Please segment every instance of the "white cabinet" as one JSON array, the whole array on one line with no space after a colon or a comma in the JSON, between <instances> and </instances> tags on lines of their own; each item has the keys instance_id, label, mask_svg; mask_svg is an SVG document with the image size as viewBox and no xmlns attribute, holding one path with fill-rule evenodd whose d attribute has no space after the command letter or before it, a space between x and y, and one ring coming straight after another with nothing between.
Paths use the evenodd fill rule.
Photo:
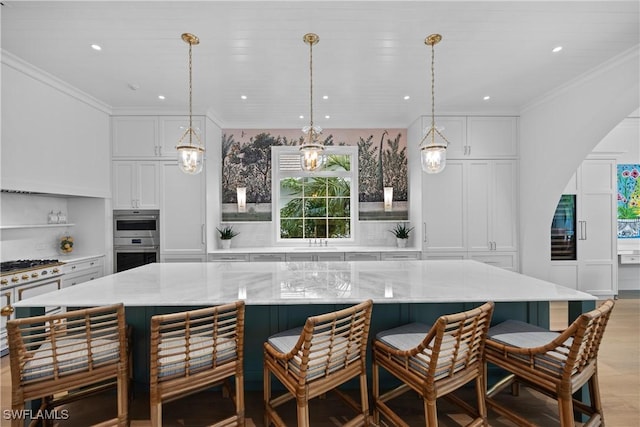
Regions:
<instances>
[{"instance_id":1,"label":"white cabinet","mask_svg":"<svg viewBox=\"0 0 640 427\"><path fill-rule=\"evenodd\" d=\"M249 258L251 262L285 262L285 253L252 253Z\"/></svg>"},{"instance_id":2,"label":"white cabinet","mask_svg":"<svg viewBox=\"0 0 640 427\"><path fill-rule=\"evenodd\" d=\"M383 252L380 254L381 260L385 261L390 260L417 260L421 259L421 253L416 251L406 252Z\"/></svg>"},{"instance_id":3,"label":"white cabinet","mask_svg":"<svg viewBox=\"0 0 640 427\"><path fill-rule=\"evenodd\" d=\"M119 158L176 158L176 153L175 147L189 125L189 116L113 116L112 121L112 155L114 159ZM204 143L204 118L200 116L192 118L193 127Z\"/></svg>"},{"instance_id":4,"label":"white cabinet","mask_svg":"<svg viewBox=\"0 0 640 427\"><path fill-rule=\"evenodd\" d=\"M245 262L249 261L249 253L212 253L208 255L208 260L211 262Z\"/></svg>"},{"instance_id":5,"label":"white cabinet","mask_svg":"<svg viewBox=\"0 0 640 427\"><path fill-rule=\"evenodd\" d=\"M203 255L170 255L162 254L160 257L160 262L165 263L185 263L187 262L192 263L198 263L206 261L206 255L202 254Z\"/></svg>"},{"instance_id":6,"label":"white cabinet","mask_svg":"<svg viewBox=\"0 0 640 427\"><path fill-rule=\"evenodd\" d=\"M66 288L72 286L104 276L104 256L97 257L76 261L68 262L62 266L63 273L61 287Z\"/></svg>"},{"instance_id":7,"label":"white cabinet","mask_svg":"<svg viewBox=\"0 0 640 427\"><path fill-rule=\"evenodd\" d=\"M517 117L485 117L469 116L467 119L467 135L466 144L463 155L472 158L513 158L517 156L518 136Z\"/></svg>"},{"instance_id":8,"label":"white cabinet","mask_svg":"<svg viewBox=\"0 0 640 427\"><path fill-rule=\"evenodd\" d=\"M189 126L189 116L162 116L159 118L160 136L158 144L159 148L159 156L172 159L177 158L177 152L175 148ZM193 137L193 144L199 144L204 146L204 117L192 117L192 126L201 140L200 142ZM188 134L181 143L188 144Z\"/></svg>"},{"instance_id":9,"label":"white cabinet","mask_svg":"<svg viewBox=\"0 0 640 427\"><path fill-rule=\"evenodd\" d=\"M575 188L566 188L565 193L576 193L576 218L577 260L551 261L551 281L601 297L609 297L618 294L617 279L618 269L617 248L617 198L616 161L611 159L586 159L575 173Z\"/></svg>"},{"instance_id":10,"label":"white cabinet","mask_svg":"<svg viewBox=\"0 0 640 427\"><path fill-rule=\"evenodd\" d=\"M467 164L468 169L467 184L467 209L468 251L517 251L516 227L517 185L516 162L512 160L470 160Z\"/></svg>"},{"instance_id":11,"label":"white cabinet","mask_svg":"<svg viewBox=\"0 0 640 427\"><path fill-rule=\"evenodd\" d=\"M376 252L350 252L345 254L345 261L379 261L381 258L380 253Z\"/></svg>"},{"instance_id":12,"label":"white cabinet","mask_svg":"<svg viewBox=\"0 0 640 427\"><path fill-rule=\"evenodd\" d=\"M159 155L158 136L158 119L154 116L126 116L122 117L114 116L112 119L112 156L115 158L128 158L155 157Z\"/></svg>"},{"instance_id":13,"label":"white cabinet","mask_svg":"<svg viewBox=\"0 0 640 427\"><path fill-rule=\"evenodd\" d=\"M205 173L194 175L189 175L182 172L176 162L160 162L161 174L161 186L162 190L160 212L160 247L161 255L204 255L206 250L205 240L206 236L205 223Z\"/></svg>"},{"instance_id":14,"label":"white cabinet","mask_svg":"<svg viewBox=\"0 0 640 427\"><path fill-rule=\"evenodd\" d=\"M444 171L437 175L422 174L422 198L424 221L423 228L423 249L426 259L439 259L461 258L455 253L461 253L462 258L472 257L471 253L478 255L488 256L494 253L508 253L506 259L501 259L499 264L511 267L511 260L517 260L517 160L453 160L448 162Z\"/></svg>"},{"instance_id":15,"label":"white cabinet","mask_svg":"<svg viewBox=\"0 0 640 427\"><path fill-rule=\"evenodd\" d=\"M113 161L113 209L158 209L160 204L159 167L158 163L153 161L123 161Z\"/></svg>"},{"instance_id":16,"label":"white cabinet","mask_svg":"<svg viewBox=\"0 0 640 427\"><path fill-rule=\"evenodd\" d=\"M320 262L339 261L345 261L345 254L342 252L328 252L316 253L302 252L300 253L286 253L286 261L295 262L305 262L316 261Z\"/></svg>"}]
</instances>

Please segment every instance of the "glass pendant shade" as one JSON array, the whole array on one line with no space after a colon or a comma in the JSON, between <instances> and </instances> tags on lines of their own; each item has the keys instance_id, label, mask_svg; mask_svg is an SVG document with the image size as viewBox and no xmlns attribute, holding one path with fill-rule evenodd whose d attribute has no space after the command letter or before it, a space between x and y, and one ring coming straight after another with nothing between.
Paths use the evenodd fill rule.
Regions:
<instances>
[{"instance_id":1,"label":"glass pendant shade","mask_svg":"<svg viewBox=\"0 0 640 427\"><path fill-rule=\"evenodd\" d=\"M178 156L178 163L181 170L187 174L197 174L201 172L203 167L204 153L204 149L198 146L185 145L185 146L177 146Z\"/></svg>"},{"instance_id":2,"label":"glass pendant shade","mask_svg":"<svg viewBox=\"0 0 640 427\"><path fill-rule=\"evenodd\" d=\"M314 171L320 168L324 163L325 157L323 154L324 148L318 144L305 144L300 147L301 157L301 166L304 171Z\"/></svg>"},{"instance_id":3,"label":"glass pendant shade","mask_svg":"<svg viewBox=\"0 0 640 427\"><path fill-rule=\"evenodd\" d=\"M440 172L445 169L446 163L446 147L442 146L426 146L421 149L421 163L423 171L429 174L435 174Z\"/></svg>"}]
</instances>

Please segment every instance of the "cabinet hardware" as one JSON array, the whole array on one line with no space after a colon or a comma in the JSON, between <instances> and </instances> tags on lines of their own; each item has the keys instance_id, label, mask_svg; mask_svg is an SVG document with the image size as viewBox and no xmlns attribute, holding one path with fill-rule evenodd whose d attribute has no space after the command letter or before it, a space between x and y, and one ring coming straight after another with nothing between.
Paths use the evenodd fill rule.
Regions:
<instances>
[{"instance_id":1,"label":"cabinet hardware","mask_svg":"<svg viewBox=\"0 0 640 427\"><path fill-rule=\"evenodd\" d=\"M0 311L0 315L7 317L11 316L13 314L14 310L14 309L11 305L11 292L7 292L2 295L6 298L7 305L1 308Z\"/></svg>"},{"instance_id":2,"label":"cabinet hardware","mask_svg":"<svg viewBox=\"0 0 640 427\"><path fill-rule=\"evenodd\" d=\"M204 244L205 244L206 240L205 231L205 224L202 224L201 227L201 243Z\"/></svg>"},{"instance_id":3,"label":"cabinet hardware","mask_svg":"<svg viewBox=\"0 0 640 427\"><path fill-rule=\"evenodd\" d=\"M426 243L427 243L426 225L426 222L423 222L423 242Z\"/></svg>"},{"instance_id":4,"label":"cabinet hardware","mask_svg":"<svg viewBox=\"0 0 640 427\"><path fill-rule=\"evenodd\" d=\"M8 284L8 280L6 279L1 279L0 282L0 284L4 285Z\"/></svg>"}]
</instances>

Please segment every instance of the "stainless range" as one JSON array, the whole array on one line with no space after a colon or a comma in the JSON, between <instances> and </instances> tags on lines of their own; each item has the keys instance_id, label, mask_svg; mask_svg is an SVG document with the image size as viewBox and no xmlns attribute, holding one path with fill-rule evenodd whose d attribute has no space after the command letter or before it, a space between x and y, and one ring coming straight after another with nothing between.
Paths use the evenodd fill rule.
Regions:
<instances>
[{"instance_id":1,"label":"stainless range","mask_svg":"<svg viewBox=\"0 0 640 427\"><path fill-rule=\"evenodd\" d=\"M64 263L54 259L44 260L21 260L2 262L0 266L0 291L2 299L0 311L0 351L3 355L7 350L7 339L6 320L14 317L14 309L12 304L23 299L60 289L63 272L61 267ZM59 311L61 307L46 307L47 314Z\"/></svg>"}]
</instances>

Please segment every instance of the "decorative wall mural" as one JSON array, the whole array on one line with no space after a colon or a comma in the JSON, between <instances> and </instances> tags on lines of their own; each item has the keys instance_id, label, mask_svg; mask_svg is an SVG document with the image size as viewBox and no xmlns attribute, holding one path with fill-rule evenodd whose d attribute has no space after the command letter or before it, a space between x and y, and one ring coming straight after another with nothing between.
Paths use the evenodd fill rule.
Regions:
<instances>
[{"instance_id":1,"label":"decorative wall mural","mask_svg":"<svg viewBox=\"0 0 640 427\"><path fill-rule=\"evenodd\" d=\"M359 220L408 220L407 198L408 194L407 159L406 129L324 129L322 136L324 145L337 145L358 146L359 174ZM273 130L257 130L228 129L223 131L222 144L222 221L271 221L271 146L295 146L302 143L302 132L297 129ZM246 212L238 212L237 195L237 187L246 187ZM393 206L391 211L384 211L384 187L393 187Z\"/></svg>"},{"instance_id":2,"label":"decorative wall mural","mask_svg":"<svg viewBox=\"0 0 640 427\"><path fill-rule=\"evenodd\" d=\"M640 175L640 164L619 164L617 167L617 185L618 193L617 197L618 209L618 238L640 238L640 185L637 180Z\"/></svg>"}]
</instances>

